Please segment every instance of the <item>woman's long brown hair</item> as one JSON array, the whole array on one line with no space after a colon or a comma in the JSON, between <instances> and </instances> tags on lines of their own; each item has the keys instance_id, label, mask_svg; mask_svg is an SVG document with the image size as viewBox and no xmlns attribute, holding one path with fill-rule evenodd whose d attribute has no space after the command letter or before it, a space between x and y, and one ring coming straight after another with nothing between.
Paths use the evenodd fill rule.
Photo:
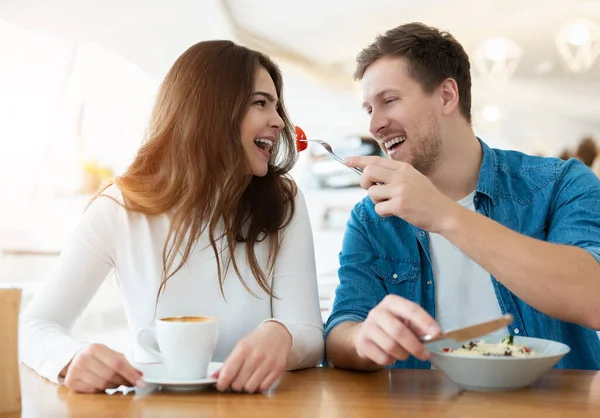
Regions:
<instances>
[{"instance_id":1,"label":"woman's long brown hair","mask_svg":"<svg viewBox=\"0 0 600 418\"><path fill-rule=\"evenodd\" d=\"M291 220L295 210L294 201L296 186L287 175L297 159L293 129L284 107L282 95L282 77L279 69L267 56L229 41L208 41L195 44L180 56L169 71L160 87L149 125L147 137L127 171L113 181L124 196L124 208L150 216L169 213L171 224L162 254L163 274L157 300L171 277L181 269L188 259L201 234L207 233L217 262L219 286L224 297L223 278L231 264L245 289L252 293L238 267L234 252L238 243L244 243L252 274L261 288L272 297L276 297L269 281L281 244L282 230ZM280 102L278 113L286 125L271 152L268 173L263 177L253 177L241 143L241 122L250 105L254 87L255 71L262 66L271 74ZM267 271L261 270L254 250L255 244L266 239L269 244ZM174 265L177 254L182 255L179 264Z\"/></svg>"}]
</instances>

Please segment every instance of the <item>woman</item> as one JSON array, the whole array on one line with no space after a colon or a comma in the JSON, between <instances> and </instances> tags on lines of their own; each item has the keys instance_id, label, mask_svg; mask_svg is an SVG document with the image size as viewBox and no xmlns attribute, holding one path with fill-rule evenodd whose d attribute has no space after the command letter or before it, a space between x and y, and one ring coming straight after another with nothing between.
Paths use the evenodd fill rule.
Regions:
<instances>
[{"instance_id":1,"label":"woman","mask_svg":"<svg viewBox=\"0 0 600 418\"><path fill-rule=\"evenodd\" d=\"M218 377L217 388L251 392L268 389L285 370L312 367L320 363L323 353L322 322L319 309L312 237L306 206L302 196L287 175L296 160L293 130L281 99L282 81L280 71L268 57L228 41L207 41L192 46L173 65L162 84L153 111L147 139L127 171L90 203L70 243L65 247L45 289L37 293L21 316L21 360L44 377L81 392L97 392L113 386L138 384L142 374L120 354L103 345L82 343L69 335L70 328L113 268L120 283L126 315L132 335L161 316L206 315L220 317L220 338L212 361L225 361ZM134 352L134 362L156 361L136 345Z\"/></svg>"}]
</instances>

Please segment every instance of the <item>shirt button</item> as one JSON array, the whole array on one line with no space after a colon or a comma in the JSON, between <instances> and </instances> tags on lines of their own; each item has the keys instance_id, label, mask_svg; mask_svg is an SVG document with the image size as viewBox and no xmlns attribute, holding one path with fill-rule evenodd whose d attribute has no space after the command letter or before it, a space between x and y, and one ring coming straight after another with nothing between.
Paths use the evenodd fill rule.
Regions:
<instances>
[{"instance_id":1,"label":"shirt button","mask_svg":"<svg viewBox=\"0 0 600 418\"><path fill-rule=\"evenodd\" d=\"M426 232L423 231L419 232L419 235L423 237L424 235L425 237L425 233Z\"/></svg>"},{"instance_id":2,"label":"shirt button","mask_svg":"<svg viewBox=\"0 0 600 418\"><path fill-rule=\"evenodd\" d=\"M432 281L430 280L428 280L427 283L427 285L432 285Z\"/></svg>"},{"instance_id":3,"label":"shirt button","mask_svg":"<svg viewBox=\"0 0 600 418\"><path fill-rule=\"evenodd\" d=\"M521 331L517 328L515 328L514 331L515 334L519 334L520 332Z\"/></svg>"},{"instance_id":4,"label":"shirt button","mask_svg":"<svg viewBox=\"0 0 600 418\"><path fill-rule=\"evenodd\" d=\"M393 276L391 276L395 279L399 277L398 276L397 274L393 274Z\"/></svg>"}]
</instances>

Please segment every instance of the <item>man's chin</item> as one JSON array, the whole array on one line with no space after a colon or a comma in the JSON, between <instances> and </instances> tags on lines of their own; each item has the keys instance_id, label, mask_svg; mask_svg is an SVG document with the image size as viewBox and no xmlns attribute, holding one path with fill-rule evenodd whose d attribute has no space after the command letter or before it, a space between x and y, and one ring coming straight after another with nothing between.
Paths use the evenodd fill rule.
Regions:
<instances>
[{"instance_id":1,"label":"man's chin","mask_svg":"<svg viewBox=\"0 0 600 418\"><path fill-rule=\"evenodd\" d=\"M390 154L386 154L387 158L398 162L409 163L409 161L407 161L401 156L396 154L396 155L392 153L390 156Z\"/></svg>"}]
</instances>

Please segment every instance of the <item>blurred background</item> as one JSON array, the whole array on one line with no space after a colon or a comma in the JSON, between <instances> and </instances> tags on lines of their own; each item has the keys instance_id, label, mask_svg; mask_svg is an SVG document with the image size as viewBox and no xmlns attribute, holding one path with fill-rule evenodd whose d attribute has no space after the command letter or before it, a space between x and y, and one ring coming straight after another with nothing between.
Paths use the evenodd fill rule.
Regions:
<instances>
[{"instance_id":1,"label":"blurred background","mask_svg":"<svg viewBox=\"0 0 600 418\"><path fill-rule=\"evenodd\" d=\"M419 21L451 32L463 45L471 57L473 82L473 118L475 133L493 147L514 149L538 155L580 158L598 171L597 144L600 137L600 0L368 0L175 0L0 0L0 249L0 282L24 287L24 307L49 273L92 193L127 167L141 142L157 88L171 64L186 48L203 39L229 39L269 54L283 69L285 101L292 119L312 137L328 140L340 155L375 154L380 152L368 133L368 120L362 109L359 85L352 81L356 54L380 33L405 22ZM323 318L327 318L337 280L338 254L346 220L352 206L366 194L357 185L358 175L330 159L321 149L310 146L302 155L292 174L306 195L314 234ZM115 278L109 277L76 325L75 334L127 351L129 340Z\"/></svg>"}]
</instances>

